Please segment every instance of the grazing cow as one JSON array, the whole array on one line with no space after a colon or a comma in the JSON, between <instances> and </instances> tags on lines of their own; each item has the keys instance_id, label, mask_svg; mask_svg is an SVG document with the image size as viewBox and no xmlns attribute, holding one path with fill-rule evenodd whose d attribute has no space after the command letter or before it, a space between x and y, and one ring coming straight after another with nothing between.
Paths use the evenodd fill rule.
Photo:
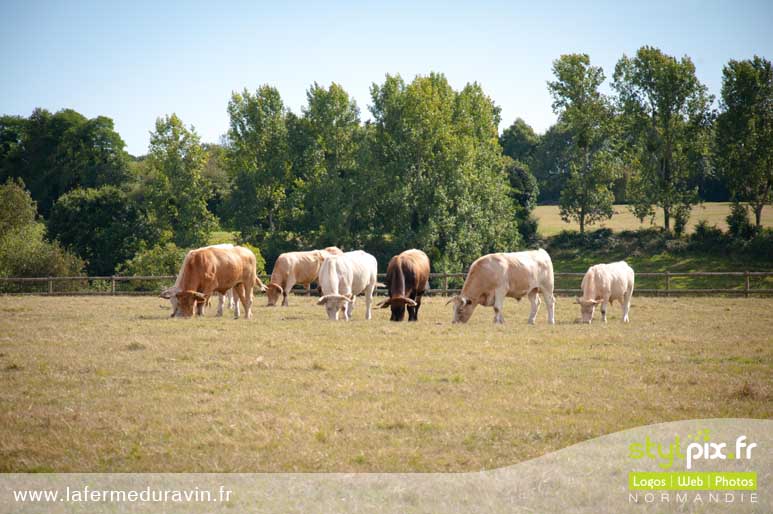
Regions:
<instances>
[{"instance_id":1,"label":"grazing cow","mask_svg":"<svg viewBox=\"0 0 773 514\"><path fill-rule=\"evenodd\" d=\"M283 297L282 306L288 306L288 296L294 284L301 284L308 288L310 283L317 280L320 269L325 258L331 255L338 255L342 254L340 249L334 246L321 250L290 252L281 254L277 259L272 272L267 292L268 306L275 306L280 296Z\"/></svg>"},{"instance_id":2,"label":"grazing cow","mask_svg":"<svg viewBox=\"0 0 773 514\"><path fill-rule=\"evenodd\" d=\"M385 281L389 294L389 298L378 305L382 308L392 307L390 321L403 321L407 307L410 321L416 321L424 292L428 289L428 284L430 269L430 260L422 250L411 249L393 257L389 262Z\"/></svg>"},{"instance_id":3,"label":"grazing cow","mask_svg":"<svg viewBox=\"0 0 773 514\"><path fill-rule=\"evenodd\" d=\"M185 263L193 250L187 253L180 270L177 275L175 284L161 292L160 297L170 300L172 311L171 317L174 317L177 311L177 300L176 293L180 291L180 283L182 276ZM218 302L217 316L222 316L225 301L228 301L228 308L235 311L235 315L239 317L239 303L235 299L234 292L230 290L224 295L219 295ZM207 246L202 248L214 248L231 249L235 246L231 244L219 244ZM196 308L198 315L203 315L205 304L204 302L197 302ZM207 301L206 305L209 305Z\"/></svg>"},{"instance_id":4,"label":"grazing cow","mask_svg":"<svg viewBox=\"0 0 773 514\"><path fill-rule=\"evenodd\" d=\"M329 319L334 320L339 319L339 312L343 312L343 319L350 321L356 296L361 293L365 294L366 309L365 320L371 320L371 311L372 295L377 283L377 262L375 257L363 251L358 250L337 255L332 255L325 259L319 273L319 283L322 295L316 304L325 305Z\"/></svg>"},{"instance_id":5,"label":"grazing cow","mask_svg":"<svg viewBox=\"0 0 773 514\"><path fill-rule=\"evenodd\" d=\"M194 310L198 303L205 302L216 291L222 295L230 289L234 289L245 310L246 319L250 319L252 315L251 309L253 289L256 285L265 291L265 287L256 275L256 257L249 249L239 246L231 248L207 247L192 251L185 259L179 289L176 294L177 306L175 317L190 317L194 315ZM235 313L235 318L239 317L239 313Z\"/></svg>"},{"instance_id":6,"label":"grazing cow","mask_svg":"<svg viewBox=\"0 0 773 514\"><path fill-rule=\"evenodd\" d=\"M547 252L539 248L539 250L510 253L496 253L483 256L477 259L471 266L460 294L450 299L448 303L454 303L453 322L467 323L477 305L493 306L495 312L494 323L504 323L502 311L505 297L513 297L520 301L523 296L528 296L531 303L531 310L528 320L529 325L534 323L540 303L538 293L542 293L548 308L548 324L554 324L554 278L552 262Z\"/></svg>"},{"instance_id":7,"label":"grazing cow","mask_svg":"<svg viewBox=\"0 0 773 514\"><path fill-rule=\"evenodd\" d=\"M620 261L615 263L605 264L598 264L590 267L583 278L581 286L583 295L575 300L581 307L582 322L590 324L592 321L596 305L601 304L602 321L606 323L607 306L615 300L619 301L622 306L623 317L622 322L629 323L628 315L634 287L634 271L626 262Z\"/></svg>"}]
</instances>

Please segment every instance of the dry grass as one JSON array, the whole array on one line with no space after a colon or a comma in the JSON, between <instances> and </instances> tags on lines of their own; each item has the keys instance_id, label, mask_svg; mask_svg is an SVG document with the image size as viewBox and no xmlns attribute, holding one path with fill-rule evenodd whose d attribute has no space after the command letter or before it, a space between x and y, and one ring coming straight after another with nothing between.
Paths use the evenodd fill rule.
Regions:
<instances>
[{"instance_id":1,"label":"dry grass","mask_svg":"<svg viewBox=\"0 0 773 514\"><path fill-rule=\"evenodd\" d=\"M544 308L535 327L525 325L529 302L505 304L506 326L493 326L491 309L479 309L468 326L451 325L442 298L427 301L418 324L390 324L387 311L377 311L371 323L363 320L363 305L355 306L355 322L333 324L309 298L293 298L290 309L257 307L253 321L225 319L169 320L160 300L153 298L84 298L0 297L0 471L461 471L509 465L599 435L649 423L692 418L773 416L773 369L772 300L686 298L680 299L634 298L630 325L621 325L619 309L612 309L608 325L575 326L577 311L568 298L558 299L556 327L546 326Z\"/></svg>"},{"instance_id":2,"label":"dry grass","mask_svg":"<svg viewBox=\"0 0 773 514\"><path fill-rule=\"evenodd\" d=\"M616 231L625 230L633 230L655 226L662 226L663 222L662 209L657 208L654 225L647 219L642 223L634 216L626 205L614 205L615 214L610 220L590 226L589 230L605 227ZM726 218L730 211L730 204L722 202L710 202L694 206L687 228L687 232L691 233L698 222L705 219L710 225L716 225L723 230L727 230ZM578 223L566 223L561 220L558 206L554 205L537 206L534 212L539 221L539 232L544 236L554 235L564 230L579 230ZM763 226L773 227L773 210L769 207L763 210L762 220ZM750 216L753 222L753 214L750 210Z\"/></svg>"}]
</instances>

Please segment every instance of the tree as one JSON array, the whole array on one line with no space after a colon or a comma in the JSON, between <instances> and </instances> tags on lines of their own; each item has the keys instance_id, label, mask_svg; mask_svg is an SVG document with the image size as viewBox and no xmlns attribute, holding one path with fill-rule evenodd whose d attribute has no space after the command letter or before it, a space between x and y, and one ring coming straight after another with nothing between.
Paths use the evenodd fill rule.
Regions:
<instances>
[{"instance_id":1,"label":"tree","mask_svg":"<svg viewBox=\"0 0 773 514\"><path fill-rule=\"evenodd\" d=\"M375 216L373 191L370 184L373 178L365 165L367 157L363 150L365 129L361 127L358 107L355 102L341 86L335 83L326 88L314 83L307 92L307 104L303 109L302 123L296 127L305 131L306 143L302 149L305 161L296 170L297 177L302 181L307 215L303 225L310 228L316 236L313 241L317 246L340 245L347 247L359 247L366 243L372 229L371 222Z\"/></svg>"},{"instance_id":2,"label":"tree","mask_svg":"<svg viewBox=\"0 0 773 514\"><path fill-rule=\"evenodd\" d=\"M601 67L591 66L589 56L585 54L567 54L554 61L553 70L556 80L548 83L548 88L554 100L553 109L559 117L559 123L564 124L571 135L571 144L568 179L560 193L560 213L563 221L578 220L581 234L585 231L585 226L612 217L614 196L612 190L614 178L613 161L610 149L612 110L605 96L598 91L605 78Z\"/></svg>"},{"instance_id":3,"label":"tree","mask_svg":"<svg viewBox=\"0 0 773 514\"><path fill-rule=\"evenodd\" d=\"M714 99L695 76L695 66L687 55L680 60L662 53L659 49L646 46L639 49L633 59L624 55L617 63L612 86L617 92L626 132L625 144L634 150L627 155L629 161L636 164L637 172L631 179L631 199L634 204L634 212L640 219L654 215L653 204L663 208L665 230L670 231L672 217L676 217L677 225L684 222L691 205L698 201L697 186L708 170L708 147L711 119L710 105Z\"/></svg>"},{"instance_id":4,"label":"tree","mask_svg":"<svg viewBox=\"0 0 773 514\"><path fill-rule=\"evenodd\" d=\"M6 116L0 117L0 180L10 177L19 177L27 184L42 213L46 216L58 197L70 190L79 187L98 187L102 185L120 185L128 179L128 158L123 141L115 131L112 119L101 116L89 120L72 109L65 109L53 114L43 109L36 109L29 118Z\"/></svg>"},{"instance_id":5,"label":"tree","mask_svg":"<svg viewBox=\"0 0 773 514\"><path fill-rule=\"evenodd\" d=\"M371 86L373 124L372 165L382 179L379 187L382 193L378 208L379 232L391 242L393 252L400 248L421 247L427 251L437 269L458 269L483 253L517 248L520 244L513 203L508 196L509 186L498 138L499 110L477 84L469 84L459 92L453 90L444 75L432 73L428 76L418 76L407 86L399 76L387 76L384 84Z\"/></svg>"},{"instance_id":6,"label":"tree","mask_svg":"<svg viewBox=\"0 0 773 514\"><path fill-rule=\"evenodd\" d=\"M517 118L512 125L505 129L499 139L504 154L512 158L513 160L528 164L530 159L539 143L540 139L539 135L534 132L533 128L529 125L521 118Z\"/></svg>"},{"instance_id":7,"label":"tree","mask_svg":"<svg viewBox=\"0 0 773 514\"><path fill-rule=\"evenodd\" d=\"M104 186L96 189L75 189L61 196L53 206L48 224L49 234L87 262L87 271L93 275L110 275L115 271L116 265L132 257L146 243L151 245L158 239L158 234L149 224L145 215L138 206L131 202L125 193L113 186Z\"/></svg>"},{"instance_id":8,"label":"tree","mask_svg":"<svg viewBox=\"0 0 773 514\"><path fill-rule=\"evenodd\" d=\"M557 203L569 177L569 166L572 158L573 142L571 131L564 124L558 123L550 127L541 138L532 156L530 164L530 170L537 180L539 188L539 202Z\"/></svg>"},{"instance_id":9,"label":"tree","mask_svg":"<svg viewBox=\"0 0 773 514\"><path fill-rule=\"evenodd\" d=\"M723 68L723 81L720 104L721 113L716 121L716 162L735 202L747 202L754 212L756 227L760 227L763 208L773 200L773 71L767 59L756 56L752 59L739 61L732 60Z\"/></svg>"},{"instance_id":10,"label":"tree","mask_svg":"<svg viewBox=\"0 0 773 514\"><path fill-rule=\"evenodd\" d=\"M0 235L4 234L12 230L17 229L35 222L37 214L37 208L29 193L25 188L22 180L8 178L5 183L0 189L0 231Z\"/></svg>"},{"instance_id":11,"label":"tree","mask_svg":"<svg viewBox=\"0 0 773 514\"><path fill-rule=\"evenodd\" d=\"M55 242L51 243L45 240L45 226L37 220L36 206L30 194L23 186L23 182L19 179L14 180L8 179L0 188L0 276L21 277L62 276L78 275L85 264L77 257L65 251ZM0 290L14 292L12 284L5 284Z\"/></svg>"},{"instance_id":12,"label":"tree","mask_svg":"<svg viewBox=\"0 0 773 514\"><path fill-rule=\"evenodd\" d=\"M203 176L205 157L199 138L193 127L187 129L176 113L156 120L155 131L151 133L149 151L147 160L152 179L147 200L155 217L153 221L158 227L171 233L176 245L182 247L195 247L207 244L209 234L217 225L215 218L207 208L207 204L211 191Z\"/></svg>"},{"instance_id":13,"label":"tree","mask_svg":"<svg viewBox=\"0 0 773 514\"><path fill-rule=\"evenodd\" d=\"M285 203L287 187L292 185L286 119L287 113L277 89L263 84L254 94L245 89L242 93L233 93L228 108L230 123L228 134L227 163L233 186L230 201L230 208L235 228L240 231L242 239L257 243L269 236L284 229Z\"/></svg>"}]
</instances>

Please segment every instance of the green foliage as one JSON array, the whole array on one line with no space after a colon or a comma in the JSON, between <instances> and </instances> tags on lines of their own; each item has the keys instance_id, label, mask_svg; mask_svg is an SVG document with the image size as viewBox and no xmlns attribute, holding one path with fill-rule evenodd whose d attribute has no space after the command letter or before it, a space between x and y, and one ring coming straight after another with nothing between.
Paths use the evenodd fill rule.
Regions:
<instances>
[{"instance_id":1,"label":"green foliage","mask_svg":"<svg viewBox=\"0 0 773 514\"><path fill-rule=\"evenodd\" d=\"M209 233L216 228L217 222L207 207L207 201L211 195L211 191L203 175L205 156L199 137L193 128L187 129L176 113L156 120L155 131L151 133L150 146L147 160L150 179L147 201L155 217L154 222L159 229L172 231L175 244L181 247L204 246L207 242Z\"/></svg>"},{"instance_id":2,"label":"green foliage","mask_svg":"<svg viewBox=\"0 0 773 514\"><path fill-rule=\"evenodd\" d=\"M726 219L728 226L728 230L732 237L744 239L751 239L757 231L757 227L750 222L747 207L739 202L736 202L732 204L730 215L728 215Z\"/></svg>"},{"instance_id":3,"label":"green foliage","mask_svg":"<svg viewBox=\"0 0 773 514\"><path fill-rule=\"evenodd\" d=\"M133 257L118 265L115 273L126 276L144 276L175 275L177 274L187 252L186 250L178 247L173 242L167 242L148 247L143 243L141 247Z\"/></svg>"},{"instance_id":4,"label":"green foliage","mask_svg":"<svg viewBox=\"0 0 773 514\"><path fill-rule=\"evenodd\" d=\"M230 200L230 209L233 225L240 232L243 239L258 242L267 234L283 229L285 211L286 189L292 182L287 140L286 111L277 89L264 84L253 94L246 89L241 93L233 93L228 108L230 123L228 134L228 168L233 185Z\"/></svg>"},{"instance_id":5,"label":"green foliage","mask_svg":"<svg viewBox=\"0 0 773 514\"><path fill-rule=\"evenodd\" d=\"M541 136L540 141L533 153L530 164L530 170L538 181L539 189L539 203L557 203L561 192L569 176L569 167L572 156L572 145L573 135L567 124L557 123L552 126Z\"/></svg>"},{"instance_id":6,"label":"green foliage","mask_svg":"<svg viewBox=\"0 0 773 514\"><path fill-rule=\"evenodd\" d=\"M36 109L28 119L15 116L0 116L0 181L10 177L20 177L29 188L42 213L46 216L58 197L70 190L79 187L98 187L104 185L120 185L128 179L128 156L124 149L126 145L115 130L112 119L102 116L89 120L72 109L65 109L53 114L44 109Z\"/></svg>"},{"instance_id":7,"label":"green foliage","mask_svg":"<svg viewBox=\"0 0 773 514\"><path fill-rule=\"evenodd\" d=\"M399 76L387 76L384 84L371 87L373 123L372 168L378 172L379 207L378 217L374 222L378 233L388 236L393 250L418 247L427 251L436 269L461 269L486 252L518 249L520 242L513 203L508 196L509 186L498 141L499 110L477 84L469 84L459 92L453 90L442 74L416 77L408 86Z\"/></svg>"},{"instance_id":8,"label":"green foliage","mask_svg":"<svg viewBox=\"0 0 773 514\"><path fill-rule=\"evenodd\" d=\"M0 235L6 234L8 231L20 228L34 223L37 215L37 209L36 204L32 199L30 194L25 188L22 180L8 178L5 183L0 188Z\"/></svg>"},{"instance_id":9,"label":"green foliage","mask_svg":"<svg viewBox=\"0 0 773 514\"><path fill-rule=\"evenodd\" d=\"M571 146L568 152L568 177L561 191L559 199L561 216L564 221L577 220L580 226L580 233L584 232L585 226L610 218L613 213L614 196L612 188L615 177L615 165L611 144L614 137L612 131L612 110L607 99L598 91L605 78L602 68L591 66L588 54L568 54L554 61L553 70L556 80L547 84L554 99L553 109L559 116L559 123L564 124L571 135Z\"/></svg>"},{"instance_id":10,"label":"green foliage","mask_svg":"<svg viewBox=\"0 0 773 514\"><path fill-rule=\"evenodd\" d=\"M51 243L45 240L45 228L42 223L35 222L12 229L0 235L0 276L18 277L73 276L80 275L85 263L76 256L66 251L55 242Z\"/></svg>"},{"instance_id":11,"label":"green foliage","mask_svg":"<svg viewBox=\"0 0 773 514\"><path fill-rule=\"evenodd\" d=\"M529 125L521 118L517 118L512 125L505 129L499 139L504 155L511 157L513 160L528 163L532 156L540 141L540 136L534 132L533 128Z\"/></svg>"},{"instance_id":12,"label":"green foliage","mask_svg":"<svg viewBox=\"0 0 773 514\"><path fill-rule=\"evenodd\" d=\"M773 69L769 60L756 56L752 59L740 61L732 60L724 67L720 106L722 111L717 120L715 133L716 159L722 177L736 202L748 202L755 214L755 225L760 228L762 209L773 200Z\"/></svg>"},{"instance_id":13,"label":"green foliage","mask_svg":"<svg viewBox=\"0 0 773 514\"><path fill-rule=\"evenodd\" d=\"M697 202L698 185L709 171L708 153L711 117L710 107L713 98L695 76L695 68L690 58L685 56L680 60L662 53L659 49L645 46L639 49L633 59L624 55L618 62L615 69L613 87L617 92L624 130L625 157L637 172L631 180L629 188L635 214L641 219L652 215L652 205L663 207L665 230L671 230L671 217Z\"/></svg>"},{"instance_id":14,"label":"green foliage","mask_svg":"<svg viewBox=\"0 0 773 514\"><path fill-rule=\"evenodd\" d=\"M109 275L113 273L116 265L132 257L140 248L143 241L152 244L158 239L158 233L150 225L144 213L127 196L124 192L113 186L104 186L97 189L75 189L61 196L53 206L48 226L50 236L57 239L68 249L86 260L89 275Z\"/></svg>"}]
</instances>

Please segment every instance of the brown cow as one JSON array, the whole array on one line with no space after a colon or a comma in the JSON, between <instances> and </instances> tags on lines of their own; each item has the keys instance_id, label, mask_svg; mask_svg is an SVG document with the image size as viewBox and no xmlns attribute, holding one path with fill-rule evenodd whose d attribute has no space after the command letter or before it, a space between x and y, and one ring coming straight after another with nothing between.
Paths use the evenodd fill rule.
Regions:
<instances>
[{"instance_id":1,"label":"brown cow","mask_svg":"<svg viewBox=\"0 0 773 514\"><path fill-rule=\"evenodd\" d=\"M391 307L392 312L390 321L402 321L405 315L406 305L409 316L409 321L417 321L422 297L427 289L430 270L430 260L422 250L411 249L393 257L388 264L385 282L389 292L389 298L378 305L382 308Z\"/></svg>"},{"instance_id":2,"label":"brown cow","mask_svg":"<svg viewBox=\"0 0 773 514\"><path fill-rule=\"evenodd\" d=\"M326 257L333 255L339 255L343 252L338 248L334 246L321 250L290 252L281 254L277 259L273 269L267 291L268 306L275 306L280 296L283 297L282 306L288 306L288 296L294 284L302 284L308 288L310 283L317 280L320 268Z\"/></svg>"},{"instance_id":3,"label":"brown cow","mask_svg":"<svg viewBox=\"0 0 773 514\"><path fill-rule=\"evenodd\" d=\"M237 246L231 249L213 247L203 248L190 252L185 261L180 282L180 290L176 295L178 302L175 317L190 317L194 315L194 308L198 302L205 302L214 291L222 294L233 288L244 307L246 318L250 319L252 315L251 310L253 289L256 285L265 291L265 287L256 275L256 257L249 249ZM235 311L235 320L240 316Z\"/></svg>"}]
</instances>

